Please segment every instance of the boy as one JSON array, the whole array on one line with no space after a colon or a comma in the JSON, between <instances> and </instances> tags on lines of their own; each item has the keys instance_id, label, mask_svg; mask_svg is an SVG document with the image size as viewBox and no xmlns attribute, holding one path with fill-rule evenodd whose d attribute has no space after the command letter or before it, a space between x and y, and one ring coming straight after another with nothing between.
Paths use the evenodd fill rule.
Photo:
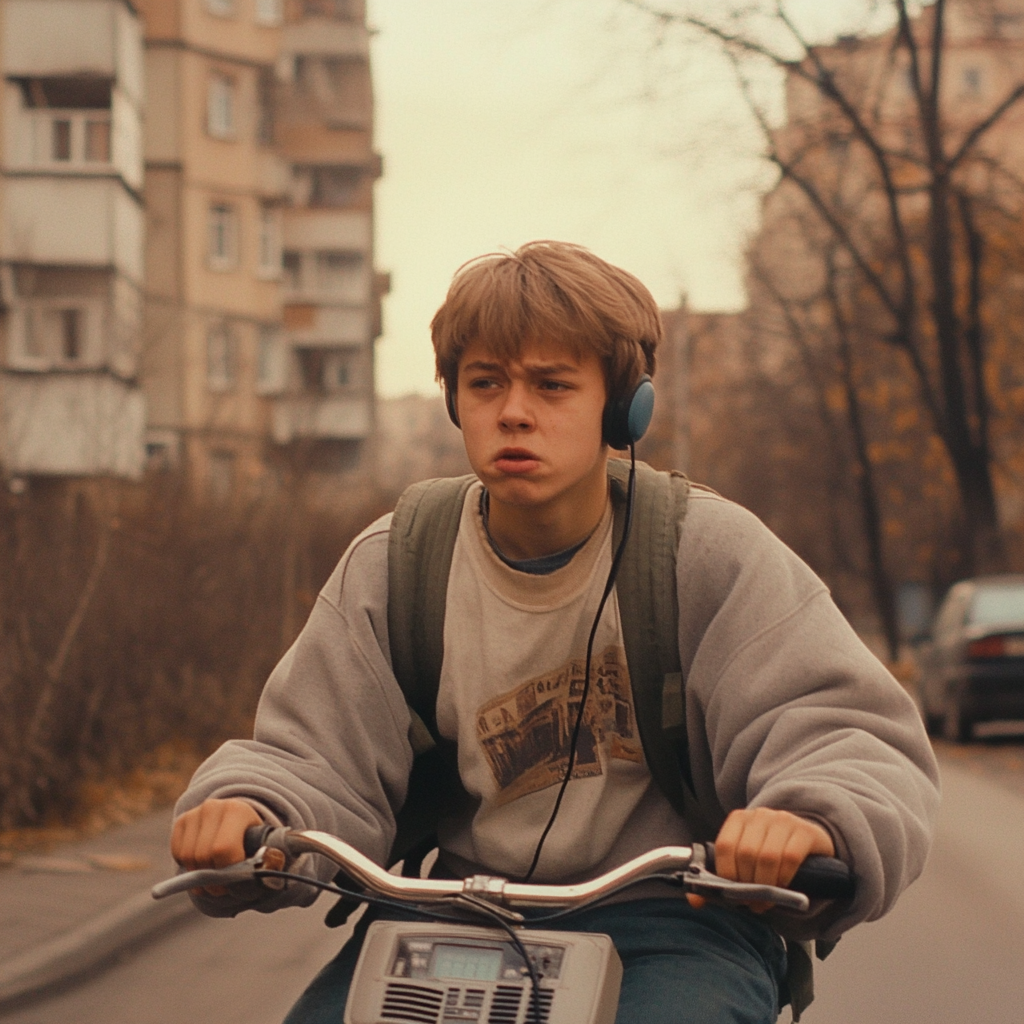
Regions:
<instances>
[{"instance_id":1,"label":"boy","mask_svg":"<svg viewBox=\"0 0 1024 1024\"><path fill-rule=\"evenodd\" d=\"M852 902L817 905L808 915L713 907L657 891L589 911L575 926L611 934L625 966L618 1022L774 1021L785 991L786 954L782 939L836 938L852 924L884 914L923 867L938 799L936 765L912 702L853 634L818 579L747 511L695 487L677 526L678 656L685 684L688 784L696 798L692 817L676 810L655 782L641 746L616 594L598 611L613 557L607 410L626 400L653 369L662 327L654 300L639 281L575 245L536 241L509 255L486 256L462 267L431 326L438 372L478 481L465 494L448 577L435 733L457 749L459 777L469 799L439 821L440 863L453 877L478 872L559 882L591 877L650 848L716 837L718 872L730 878L784 885L808 854L837 855L854 868L859 892ZM263 821L334 832L380 863L388 856L413 763L410 710L393 672L388 632L388 524L387 516L355 539L321 594L304 631L267 682L252 741L228 743L201 767L179 805L171 847L183 867L222 866L241 859L244 828ZM325 968L288 1017L293 1022L339 1021L358 941ZM572 726L589 638L595 687L560 811L536 856L571 759L566 728L536 728L537 714ZM216 889L195 898L205 912L228 916L255 904ZM257 910L313 900L313 893L296 887L257 900Z\"/></svg>"}]
</instances>

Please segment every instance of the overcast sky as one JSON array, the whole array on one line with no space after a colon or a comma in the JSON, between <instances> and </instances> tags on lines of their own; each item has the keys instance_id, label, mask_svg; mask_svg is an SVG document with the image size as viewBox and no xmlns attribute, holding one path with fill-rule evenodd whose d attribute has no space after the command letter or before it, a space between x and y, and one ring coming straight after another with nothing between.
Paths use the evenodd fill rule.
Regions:
<instances>
[{"instance_id":1,"label":"overcast sky","mask_svg":"<svg viewBox=\"0 0 1024 1024\"><path fill-rule=\"evenodd\" d=\"M670 36L659 45L652 25L618 0L369 0L369 22L376 31L372 53L377 109L377 148L384 156L384 173L376 192L377 266L392 273L392 292L385 304L385 331L377 346L378 390L384 396L435 391L428 325L458 265L475 256L542 237L576 241L640 276L663 306L675 306L684 292L697 309L735 309L744 302L739 257L745 235L756 224L757 188L770 179L754 157L758 142L737 101L728 70L711 47L693 48ZM831 0L831 17L857 0Z\"/></svg>"}]
</instances>

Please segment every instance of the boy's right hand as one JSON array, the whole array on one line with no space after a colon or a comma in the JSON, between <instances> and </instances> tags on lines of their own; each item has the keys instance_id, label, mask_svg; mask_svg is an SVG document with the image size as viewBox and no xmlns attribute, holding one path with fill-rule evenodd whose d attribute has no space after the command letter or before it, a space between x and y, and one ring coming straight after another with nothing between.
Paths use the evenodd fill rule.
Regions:
<instances>
[{"instance_id":1,"label":"boy's right hand","mask_svg":"<svg viewBox=\"0 0 1024 1024\"><path fill-rule=\"evenodd\" d=\"M244 800L231 799L208 799L199 806L183 814L174 822L171 839L171 852L177 863L187 870L228 867L245 859L244 836L247 827L263 824L263 820L253 807ZM223 886L211 886L197 891L212 896L224 896L229 890Z\"/></svg>"}]
</instances>

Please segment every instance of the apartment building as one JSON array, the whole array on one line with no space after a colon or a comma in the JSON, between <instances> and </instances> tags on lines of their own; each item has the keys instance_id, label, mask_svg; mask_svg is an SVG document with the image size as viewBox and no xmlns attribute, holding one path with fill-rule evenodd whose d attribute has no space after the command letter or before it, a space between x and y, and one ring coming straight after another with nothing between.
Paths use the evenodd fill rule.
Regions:
<instances>
[{"instance_id":1,"label":"apartment building","mask_svg":"<svg viewBox=\"0 0 1024 1024\"><path fill-rule=\"evenodd\" d=\"M269 472L298 458L303 466L338 471L354 464L373 424L373 342L380 329L373 263L372 183L380 163L372 151L372 96L365 11L361 0L141 0L149 97L146 123L147 305L143 377L149 409L148 448L151 464L183 464L191 477L216 497L263 484Z\"/></svg>"},{"instance_id":2,"label":"apartment building","mask_svg":"<svg viewBox=\"0 0 1024 1024\"><path fill-rule=\"evenodd\" d=\"M147 450L152 465L178 465L216 497L262 480L270 421L270 397L286 386L280 347L281 293L280 224L288 187L287 166L273 148L273 107L282 18L281 4L264 0L141 0L138 4L144 27L147 110L145 128L146 271L147 303L142 345L143 379L148 409Z\"/></svg>"},{"instance_id":3,"label":"apartment building","mask_svg":"<svg viewBox=\"0 0 1024 1024\"><path fill-rule=\"evenodd\" d=\"M342 468L355 462L373 424L373 341L380 332L380 297L387 283L373 271L373 184L382 167L373 147L373 102L364 0L298 0L290 5L282 34L276 131L278 150L291 166L290 198L283 212L284 326L289 389L274 401L272 435L277 444L301 449L316 466Z\"/></svg>"},{"instance_id":4,"label":"apartment building","mask_svg":"<svg viewBox=\"0 0 1024 1024\"><path fill-rule=\"evenodd\" d=\"M2 140L0 148L0 288L4 310L0 330L0 464L9 476L35 474L140 476L143 468L144 400L139 384L144 239L142 134L143 72L141 31L136 11L126 0L5 0L0 6L0 58L3 75Z\"/></svg>"}]
</instances>

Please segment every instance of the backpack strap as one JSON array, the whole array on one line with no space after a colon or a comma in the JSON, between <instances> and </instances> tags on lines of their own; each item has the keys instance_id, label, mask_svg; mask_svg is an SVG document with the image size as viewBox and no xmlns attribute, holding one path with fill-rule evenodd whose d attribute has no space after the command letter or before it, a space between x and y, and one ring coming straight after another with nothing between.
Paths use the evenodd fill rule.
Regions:
<instances>
[{"instance_id":1,"label":"backpack strap","mask_svg":"<svg viewBox=\"0 0 1024 1024\"><path fill-rule=\"evenodd\" d=\"M469 476L433 479L414 484L404 492L395 509L389 533L388 566L388 624L393 671L414 717L409 736L415 753L421 753L437 744L436 701L443 658L443 641L447 587L453 553L466 494L477 477Z\"/></svg>"},{"instance_id":2,"label":"backpack strap","mask_svg":"<svg viewBox=\"0 0 1024 1024\"><path fill-rule=\"evenodd\" d=\"M432 479L414 484L403 493L394 511L389 534L388 563L388 632L393 671L407 701L411 718L409 737L415 756L405 802L396 818L396 834L388 860L388 867L400 860L415 860L427 846L442 814L468 799L458 774L455 745L440 737L436 723L436 701L442 664L446 597L449 573L466 493L477 477L471 476Z\"/></svg>"},{"instance_id":3,"label":"backpack strap","mask_svg":"<svg viewBox=\"0 0 1024 1024\"><path fill-rule=\"evenodd\" d=\"M713 838L718 829L712 829L701 812L693 792L685 716L685 689L678 648L679 609L676 576L676 559L682 524L688 508L689 482L683 474L658 472L638 462L632 529L616 583L627 660L642 747L651 774L670 803L701 834L695 838ZM608 461L615 521L614 545L619 544L624 526L629 464L623 460Z\"/></svg>"}]
</instances>

